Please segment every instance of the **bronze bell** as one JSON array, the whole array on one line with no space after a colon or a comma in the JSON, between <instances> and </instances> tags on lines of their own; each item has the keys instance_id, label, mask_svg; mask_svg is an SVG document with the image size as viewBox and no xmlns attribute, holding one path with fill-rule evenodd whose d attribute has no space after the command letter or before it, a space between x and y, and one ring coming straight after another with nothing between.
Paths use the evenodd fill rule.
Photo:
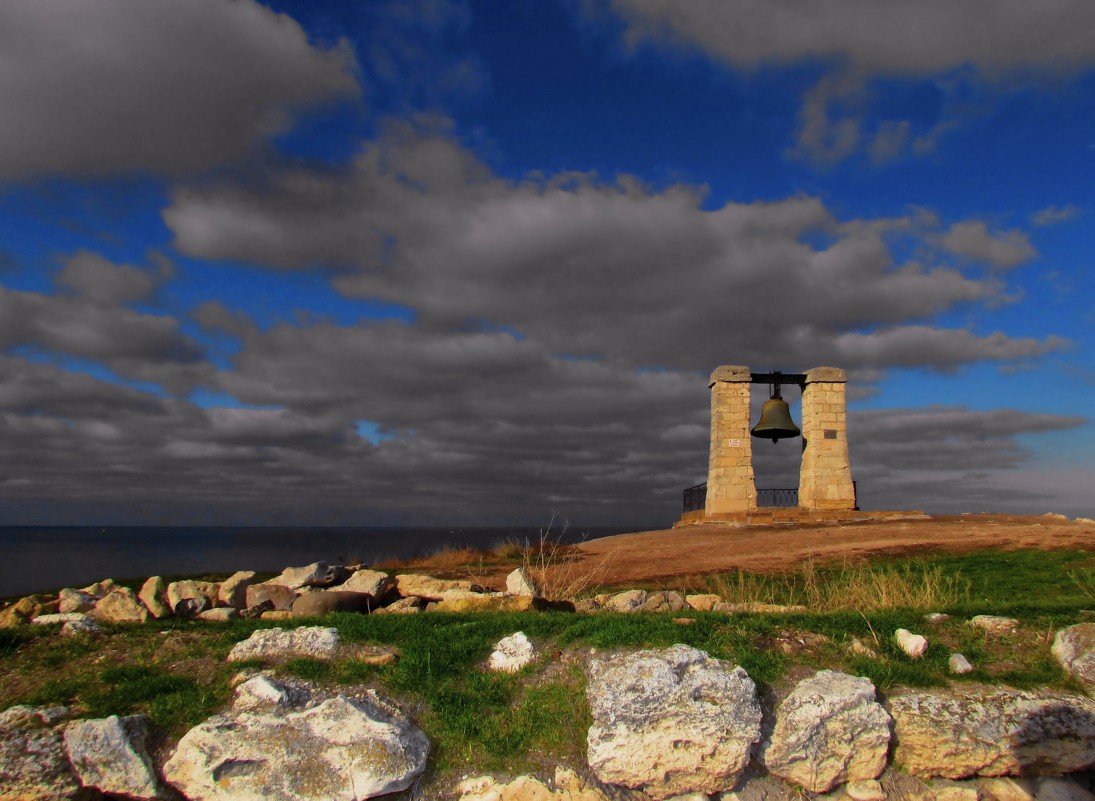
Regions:
<instances>
[{"instance_id":1,"label":"bronze bell","mask_svg":"<svg viewBox=\"0 0 1095 801\"><path fill-rule=\"evenodd\" d=\"M781 398L779 386L776 385L769 400L764 403L759 421L756 426L752 428L751 433L754 437L769 439L774 443L779 439L795 437L801 434L800 430L794 423L790 415L788 403Z\"/></svg>"}]
</instances>

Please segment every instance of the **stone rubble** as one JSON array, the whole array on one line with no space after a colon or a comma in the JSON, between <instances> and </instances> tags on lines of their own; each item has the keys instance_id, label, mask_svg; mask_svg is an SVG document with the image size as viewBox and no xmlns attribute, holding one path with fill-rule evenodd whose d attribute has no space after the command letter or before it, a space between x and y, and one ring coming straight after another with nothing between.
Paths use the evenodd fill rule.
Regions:
<instances>
[{"instance_id":1,"label":"stone rubble","mask_svg":"<svg viewBox=\"0 0 1095 801\"><path fill-rule=\"evenodd\" d=\"M240 661L252 659L277 660L299 657L308 657L320 659L328 659L334 657L340 645L340 639L337 629L330 627L302 627L292 629L276 628L255 630L248 639L237 643L231 650L228 656L228 661Z\"/></svg>"},{"instance_id":2,"label":"stone rubble","mask_svg":"<svg viewBox=\"0 0 1095 801\"><path fill-rule=\"evenodd\" d=\"M50 801L72 797L81 786L64 750L61 724L68 712L62 708L36 708L20 705L0 712L0 801Z\"/></svg>"},{"instance_id":3,"label":"stone rubble","mask_svg":"<svg viewBox=\"0 0 1095 801\"><path fill-rule=\"evenodd\" d=\"M508 636L497 642L488 660L488 666L491 670L509 673L515 673L531 663L534 657L534 646L523 632L517 632L512 635Z\"/></svg>"},{"instance_id":4,"label":"stone rubble","mask_svg":"<svg viewBox=\"0 0 1095 801\"><path fill-rule=\"evenodd\" d=\"M539 585L523 567L518 567L507 576L506 583L506 593L517 596L542 597L542 591Z\"/></svg>"},{"instance_id":5,"label":"stone rubble","mask_svg":"<svg viewBox=\"0 0 1095 801\"><path fill-rule=\"evenodd\" d=\"M147 749L148 726L144 716L110 716L102 719L89 719L73 721L64 729L63 740L66 754L82 785L108 793L136 799L153 799L163 797L162 789Z\"/></svg>"},{"instance_id":6,"label":"stone rubble","mask_svg":"<svg viewBox=\"0 0 1095 801\"><path fill-rule=\"evenodd\" d=\"M1059 630L1056 635L1051 648L1052 654L1062 667L1087 687L1095 686L1095 623L1081 623Z\"/></svg>"}]
</instances>

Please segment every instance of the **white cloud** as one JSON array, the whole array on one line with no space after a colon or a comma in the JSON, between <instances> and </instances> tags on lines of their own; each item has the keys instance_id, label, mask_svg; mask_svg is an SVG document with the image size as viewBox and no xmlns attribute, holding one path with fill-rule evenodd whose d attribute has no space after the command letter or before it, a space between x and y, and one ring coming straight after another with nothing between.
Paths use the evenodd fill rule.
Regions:
<instances>
[{"instance_id":1,"label":"white cloud","mask_svg":"<svg viewBox=\"0 0 1095 801\"><path fill-rule=\"evenodd\" d=\"M0 129L0 180L62 174L101 176L113 173L143 171L177 177L241 159L269 137L290 128L294 114L322 103L357 95L353 57L345 43L328 49L312 46L298 23L251 0L101 0L73 3L66 0L6 0L0 4L0 102L5 120Z\"/></svg>"},{"instance_id":2,"label":"white cloud","mask_svg":"<svg viewBox=\"0 0 1095 801\"><path fill-rule=\"evenodd\" d=\"M1073 220L1081 214L1082 210L1073 204L1067 204L1059 207L1053 206L1045 208L1031 214L1030 220L1033 225L1040 226L1046 226L1053 225Z\"/></svg>"},{"instance_id":3,"label":"white cloud","mask_svg":"<svg viewBox=\"0 0 1095 801\"><path fill-rule=\"evenodd\" d=\"M956 223L938 240L943 248L961 256L988 263L999 268L1008 269L1013 268L1031 259L1037 255L1026 234L1016 229L990 232L984 222L975 220Z\"/></svg>"}]
</instances>

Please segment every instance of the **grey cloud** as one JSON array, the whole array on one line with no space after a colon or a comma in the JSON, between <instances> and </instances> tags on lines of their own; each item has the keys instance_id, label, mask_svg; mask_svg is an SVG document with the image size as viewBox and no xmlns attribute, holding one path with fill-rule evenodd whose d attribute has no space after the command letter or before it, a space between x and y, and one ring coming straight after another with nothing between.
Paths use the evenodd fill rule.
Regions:
<instances>
[{"instance_id":1,"label":"grey cloud","mask_svg":"<svg viewBox=\"0 0 1095 801\"><path fill-rule=\"evenodd\" d=\"M940 245L947 250L965 257L985 262L1000 268L1009 269L1025 262L1038 255L1024 233L1016 229L990 232L983 221L964 221L953 225L940 239Z\"/></svg>"},{"instance_id":2,"label":"grey cloud","mask_svg":"<svg viewBox=\"0 0 1095 801\"><path fill-rule=\"evenodd\" d=\"M22 179L42 175L71 174L97 176L120 172L146 171L175 177L239 160L268 137L290 128L294 114L317 104L355 96L354 59L345 43L325 50L311 45L297 23L250 0L106 0L75 4L61 0L8 0L0 5L0 104L5 110L5 123L0 130L0 179Z\"/></svg>"},{"instance_id":3,"label":"grey cloud","mask_svg":"<svg viewBox=\"0 0 1095 801\"><path fill-rule=\"evenodd\" d=\"M811 63L826 65L828 72L804 99L794 155L823 164L841 161L867 141L873 161L880 164L902 152L908 139L900 130L904 120L887 121L873 137L861 131L863 95L872 78L919 79L929 77L952 81L966 72L999 88L1010 79L1040 73L1049 75L1074 74L1095 64L1095 43L1087 33L1095 23L1095 8L1083 0L1065 0L1051 4L1031 4L1021 0L930 0L913 4L874 3L869 0L829 0L807 3L775 3L764 0L700 0L683 4L673 0L610 0L603 4L625 23L624 39L632 48L647 43L699 50L711 58L744 71ZM960 116L952 109L932 130L912 141L912 152L920 155L933 149L938 137L958 124Z\"/></svg>"},{"instance_id":4,"label":"grey cloud","mask_svg":"<svg viewBox=\"0 0 1095 801\"><path fill-rule=\"evenodd\" d=\"M702 188L679 185L656 191L625 175L610 184L588 175L530 176L518 183L500 179L433 121L424 131L407 124L392 125L379 140L367 143L352 169L340 175L317 169L281 171L262 186L227 185L177 190L163 216L183 253L204 258L242 260L283 269L340 268L336 286L350 297L376 298L414 308L419 324L440 332L502 326L531 338L552 353L607 359L633 365L705 370L733 351L752 364L771 365L776 358L790 369L837 359L849 369L912 363L949 369L963 352L969 360L1022 358L1059 345L1055 340L1034 342L919 326L913 334L901 334L905 322L926 320L963 302L997 302L1004 297L997 279L971 277L946 264L950 254L937 248L939 221L922 209L900 218L838 221L817 198L799 196L776 202L736 204L705 211ZM897 263L892 252L896 243L913 244L919 260ZM918 351L913 340L924 341L931 330L936 344ZM885 332L867 336L858 333L873 326ZM986 258L1003 258L995 249Z\"/></svg>"},{"instance_id":5,"label":"grey cloud","mask_svg":"<svg viewBox=\"0 0 1095 801\"><path fill-rule=\"evenodd\" d=\"M58 286L94 302L107 305L123 305L145 299L151 294L157 283L157 278L148 272L132 266L115 264L99 255L89 251L79 251L68 259L55 280Z\"/></svg>"}]
</instances>

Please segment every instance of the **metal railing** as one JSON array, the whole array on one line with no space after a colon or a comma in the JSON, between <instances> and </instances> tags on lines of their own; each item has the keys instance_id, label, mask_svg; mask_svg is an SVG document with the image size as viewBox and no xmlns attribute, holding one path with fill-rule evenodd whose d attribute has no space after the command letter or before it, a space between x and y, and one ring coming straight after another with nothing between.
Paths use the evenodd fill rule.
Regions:
<instances>
[{"instance_id":1,"label":"metal railing","mask_svg":"<svg viewBox=\"0 0 1095 801\"><path fill-rule=\"evenodd\" d=\"M705 482L688 488L683 491L683 511L686 512L702 510L705 508L707 488L707 483Z\"/></svg>"},{"instance_id":2,"label":"metal railing","mask_svg":"<svg viewBox=\"0 0 1095 801\"><path fill-rule=\"evenodd\" d=\"M757 489L757 500L759 508L784 508L797 507L799 502L797 488L791 489ZM703 510L706 503L707 483L705 482L688 488L683 491L683 512ZM853 481L853 491L855 499L854 508L859 511L857 482Z\"/></svg>"}]
</instances>

